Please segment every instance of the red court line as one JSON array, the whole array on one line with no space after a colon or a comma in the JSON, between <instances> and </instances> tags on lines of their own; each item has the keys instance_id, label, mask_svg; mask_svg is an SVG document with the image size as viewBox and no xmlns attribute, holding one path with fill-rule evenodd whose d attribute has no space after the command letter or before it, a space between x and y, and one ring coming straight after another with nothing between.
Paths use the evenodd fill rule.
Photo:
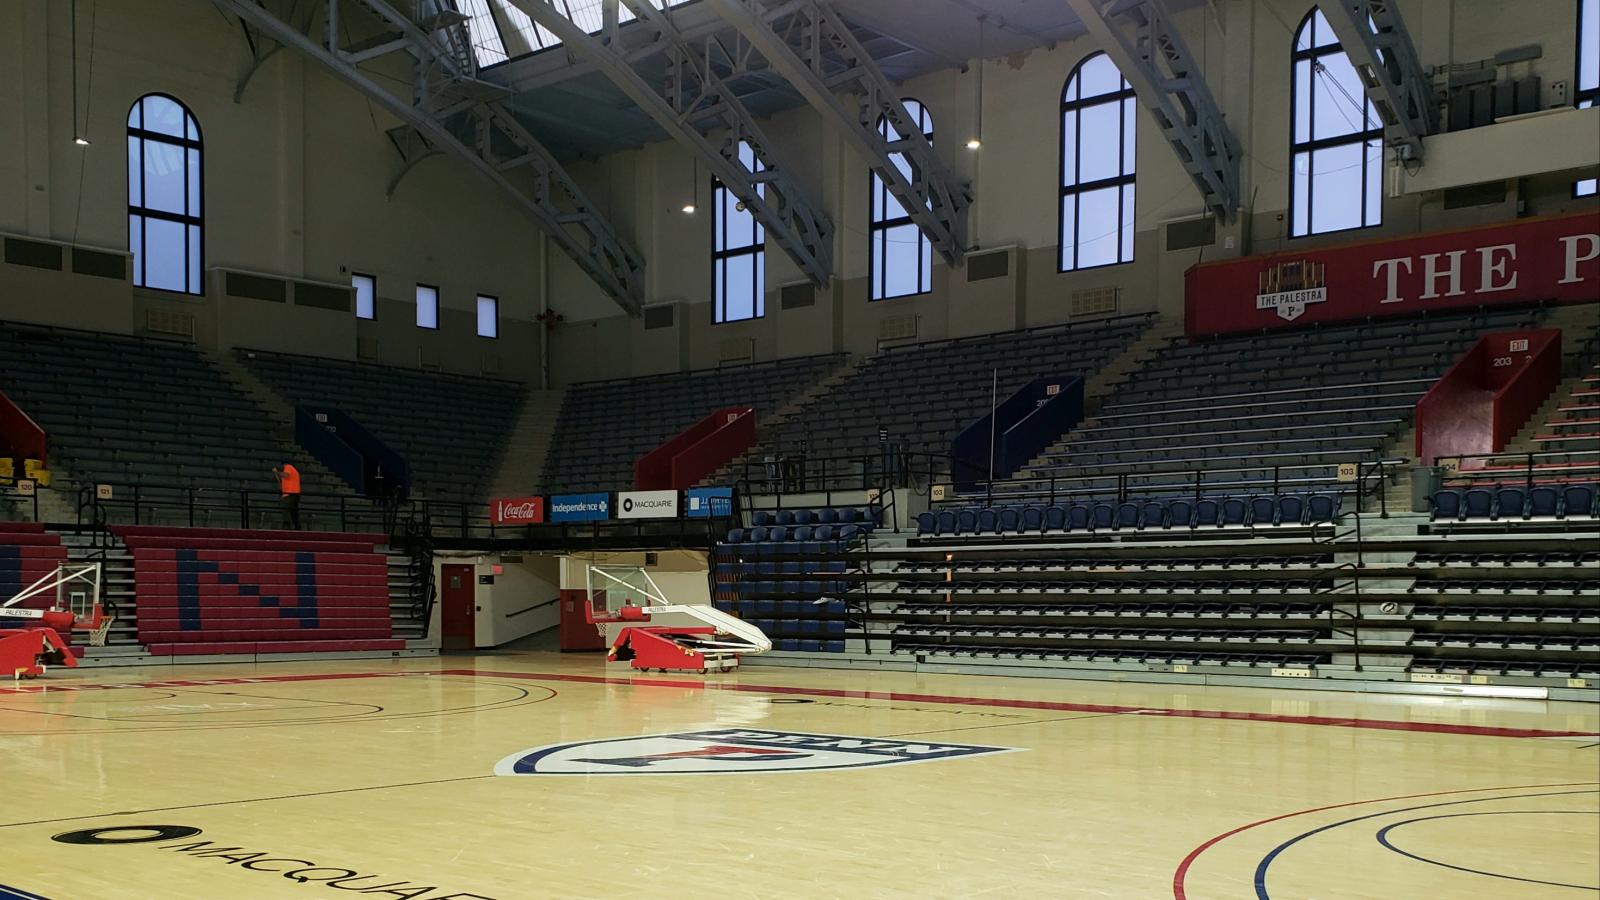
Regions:
<instances>
[{"instance_id":1,"label":"red court line","mask_svg":"<svg viewBox=\"0 0 1600 900\"><path fill-rule=\"evenodd\" d=\"M401 678L445 675L666 688L727 691L985 707L1222 720L1396 731L1521 738L1600 737L1600 733L1319 716L1301 716L1218 710L1197 710L999 698L993 698L754 684L737 684L656 678L634 678L546 673L506 672L470 669L402 672L300 674L209 679L170 679L155 681L46 685L24 688L0 688L0 694L46 694L50 692L136 688L225 686L243 684L375 678Z\"/></svg>"},{"instance_id":2,"label":"red court line","mask_svg":"<svg viewBox=\"0 0 1600 900\"><path fill-rule=\"evenodd\" d=\"M1187 900L1185 882L1188 871L1199 856L1221 841L1247 830L1289 818L1326 811L1362 805L1450 795L1554 787L1587 787L1597 783L1593 782L1522 785L1460 790L1440 791L1355 801L1295 811L1249 823L1215 836L1196 847L1182 860L1174 874L1173 891L1175 900Z\"/></svg>"},{"instance_id":3,"label":"red court line","mask_svg":"<svg viewBox=\"0 0 1600 900\"><path fill-rule=\"evenodd\" d=\"M1133 714L1158 717L1207 719L1400 731L1525 738L1588 737L1597 733L1552 730L1317 716L1302 716L1215 710L1194 710L1015 699L974 697L751 684L737 684L653 678L629 678L560 674L520 673L465 669L449 669L438 674L624 685L642 687L661 687L884 700L912 703L941 704L1111 714Z\"/></svg>"}]
</instances>

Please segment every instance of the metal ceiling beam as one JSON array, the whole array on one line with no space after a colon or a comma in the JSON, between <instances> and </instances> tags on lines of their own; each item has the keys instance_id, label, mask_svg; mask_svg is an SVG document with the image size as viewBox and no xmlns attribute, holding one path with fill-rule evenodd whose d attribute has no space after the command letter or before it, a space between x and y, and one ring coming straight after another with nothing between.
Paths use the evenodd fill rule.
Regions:
<instances>
[{"instance_id":1,"label":"metal ceiling beam","mask_svg":"<svg viewBox=\"0 0 1600 900\"><path fill-rule=\"evenodd\" d=\"M937 251L953 266L960 263L966 250L968 212L972 198L970 185L957 181L940 159L879 67L833 10L815 1L777 4L769 0L703 0L725 18L765 57L771 68L782 74L829 123L835 126L875 172ZM794 8L780 32L767 20L773 7ZM879 120L887 120L894 139L886 140L878 130ZM902 170L892 155L900 154L910 172Z\"/></svg>"},{"instance_id":2,"label":"metal ceiling beam","mask_svg":"<svg viewBox=\"0 0 1600 900\"><path fill-rule=\"evenodd\" d=\"M505 89L476 79L476 66L457 17L445 15L421 24L403 17L383 0L362 1L409 42L406 51L414 60L414 79L403 97L360 69L338 39L338 2L328 2L323 41L314 39L257 0L212 0L221 10L317 63L415 130L429 148L455 155L514 201L629 315L639 315L643 299L643 258L621 239L574 180L501 103ZM507 172L527 173L514 181Z\"/></svg>"},{"instance_id":3,"label":"metal ceiling beam","mask_svg":"<svg viewBox=\"0 0 1600 900\"><path fill-rule=\"evenodd\" d=\"M1319 5L1350 61L1362 78L1368 98L1373 102L1384 122L1386 142L1393 146L1400 159L1422 161L1423 138L1439 131L1439 112L1430 81L1426 75L1394 0L1324 0Z\"/></svg>"},{"instance_id":4,"label":"metal ceiling beam","mask_svg":"<svg viewBox=\"0 0 1600 900\"><path fill-rule=\"evenodd\" d=\"M559 38L567 48L591 62L672 137L697 155L815 284L825 287L831 275L833 226L829 218L810 202L798 182L774 157L773 144L715 69L736 70L738 62L714 38L692 43L683 37L666 15L644 0L624 0L632 13L669 41L667 74L661 85L653 85L629 65L624 50L616 40L587 34L547 0L509 0L515 6ZM739 159L741 142L750 145L762 170L757 178ZM603 0L608 22L616 16L619 0ZM705 130L724 129L719 139L708 137Z\"/></svg>"},{"instance_id":5,"label":"metal ceiling beam","mask_svg":"<svg viewBox=\"0 0 1600 900\"><path fill-rule=\"evenodd\" d=\"M1154 118L1198 188L1212 214L1230 222L1241 204L1241 147L1227 125L1198 64L1182 40L1162 0L1141 0L1132 4L1092 0L1065 0L1091 35L1114 62Z\"/></svg>"}]
</instances>

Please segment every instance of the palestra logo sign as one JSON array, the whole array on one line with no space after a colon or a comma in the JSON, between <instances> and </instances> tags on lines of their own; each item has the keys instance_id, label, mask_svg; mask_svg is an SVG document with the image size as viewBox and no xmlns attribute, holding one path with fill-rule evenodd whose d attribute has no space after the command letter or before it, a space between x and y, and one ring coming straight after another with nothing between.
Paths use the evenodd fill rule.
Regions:
<instances>
[{"instance_id":1,"label":"palestra logo sign","mask_svg":"<svg viewBox=\"0 0 1600 900\"><path fill-rule=\"evenodd\" d=\"M832 770L921 763L1013 752L1018 748L958 744L910 742L898 739L740 729L716 729L542 746L511 755L500 761L495 768L496 775L667 775L740 774Z\"/></svg>"}]
</instances>

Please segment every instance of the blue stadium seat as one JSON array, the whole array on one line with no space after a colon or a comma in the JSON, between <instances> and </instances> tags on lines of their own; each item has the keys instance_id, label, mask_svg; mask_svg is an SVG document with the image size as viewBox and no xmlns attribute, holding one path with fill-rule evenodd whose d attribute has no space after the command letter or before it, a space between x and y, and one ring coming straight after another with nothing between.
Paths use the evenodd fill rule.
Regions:
<instances>
[{"instance_id":1,"label":"blue stadium seat","mask_svg":"<svg viewBox=\"0 0 1600 900\"><path fill-rule=\"evenodd\" d=\"M816 513L815 520L817 524L833 524L838 521L838 516L835 509L830 507L819 509Z\"/></svg>"},{"instance_id":2,"label":"blue stadium seat","mask_svg":"<svg viewBox=\"0 0 1600 900\"><path fill-rule=\"evenodd\" d=\"M1307 521L1312 522L1331 522L1337 519L1340 495L1313 494L1307 499Z\"/></svg>"},{"instance_id":3,"label":"blue stadium seat","mask_svg":"<svg viewBox=\"0 0 1600 900\"><path fill-rule=\"evenodd\" d=\"M1000 510L998 518L998 531L1002 533L1018 533L1021 529L1021 515L1019 509L1015 507L1006 507Z\"/></svg>"},{"instance_id":4,"label":"blue stadium seat","mask_svg":"<svg viewBox=\"0 0 1600 900\"><path fill-rule=\"evenodd\" d=\"M1091 514L1090 507L1080 503L1075 503L1066 508L1065 523L1065 531L1086 531L1090 529Z\"/></svg>"},{"instance_id":5,"label":"blue stadium seat","mask_svg":"<svg viewBox=\"0 0 1600 900\"><path fill-rule=\"evenodd\" d=\"M1025 533L1041 533L1044 529L1044 512L1041 508L1034 506L1026 506L1021 511L1021 530Z\"/></svg>"},{"instance_id":6,"label":"blue stadium seat","mask_svg":"<svg viewBox=\"0 0 1600 900\"><path fill-rule=\"evenodd\" d=\"M933 511L925 511L917 515L917 532L918 536L932 535L937 533L937 527L938 517Z\"/></svg>"},{"instance_id":7,"label":"blue stadium seat","mask_svg":"<svg viewBox=\"0 0 1600 900\"><path fill-rule=\"evenodd\" d=\"M1250 522L1255 525L1277 525L1277 509L1276 498L1272 496L1255 496L1249 500Z\"/></svg>"},{"instance_id":8,"label":"blue stadium seat","mask_svg":"<svg viewBox=\"0 0 1600 900\"><path fill-rule=\"evenodd\" d=\"M726 536L725 542L729 544L739 544L744 540L745 530L741 528L735 528L729 530Z\"/></svg>"},{"instance_id":9,"label":"blue stadium seat","mask_svg":"<svg viewBox=\"0 0 1600 900\"><path fill-rule=\"evenodd\" d=\"M1519 519L1525 517L1526 499L1526 493L1521 488L1500 488L1495 494L1495 518L1515 518Z\"/></svg>"},{"instance_id":10,"label":"blue stadium seat","mask_svg":"<svg viewBox=\"0 0 1600 900\"><path fill-rule=\"evenodd\" d=\"M1168 527L1168 506L1160 501L1151 500L1143 503L1139 511L1139 528L1159 528Z\"/></svg>"},{"instance_id":11,"label":"blue stadium seat","mask_svg":"<svg viewBox=\"0 0 1600 900\"><path fill-rule=\"evenodd\" d=\"M1561 515L1568 518L1577 517L1588 517L1594 515L1596 491L1594 487L1589 485L1568 485L1562 492Z\"/></svg>"},{"instance_id":12,"label":"blue stadium seat","mask_svg":"<svg viewBox=\"0 0 1600 900\"><path fill-rule=\"evenodd\" d=\"M1460 519L1463 511L1461 493L1451 490L1446 490L1433 493L1431 519ZM1551 496L1551 507L1550 514L1553 515L1555 510L1555 498L1553 490Z\"/></svg>"},{"instance_id":13,"label":"blue stadium seat","mask_svg":"<svg viewBox=\"0 0 1600 900\"><path fill-rule=\"evenodd\" d=\"M977 532L978 522L977 512L971 508L958 511L956 515L956 526L955 533L969 535Z\"/></svg>"},{"instance_id":14,"label":"blue stadium seat","mask_svg":"<svg viewBox=\"0 0 1600 900\"><path fill-rule=\"evenodd\" d=\"M1222 524L1220 505L1217 500L1207 499L1200 499L1195 503L1192 521L1193 527L1213 526Z\"/></svg>"},{"instance_id":15,"label":"blue stadium seat","mask_svg":"<svg viewBox=\"0 0 1600 900\"><path fill-rule=\"evenodd\" d=\"M1139 504L1131 502L1125 502L1118 505L1114 525L1116 529L1133 529L1139 526L1141 511Z\"/></svg>"},{"instance_id":16,"label":"blue stadium seat","mask_svg":"<svg viewBox=\"0 0 1600 900\"><path fill-rule=\"evenodd\" d=\"M795 525L809 525L812 521L813 515L812 510L804 509L794 511L792 520Z\"/></svg>"},{"instance_id":17,"label":"blue stadium seat","mask_svg":"<svg viewBox=\"0 0 1600 900\"><path fill-rule=\"evenodd\" d=\"M1489 519L1493 511L1493 494L1486 489L1474 488L1466 491L1463 500L1462 519Z\"/></svg>"},{"instance_id":18,"label":"blue stadium seat","mask_svg":"<svg viewBox=\"0 0 1600 900\"><path fill-rule=\"evenodd\" d=\"M1180 499L1169 501L1167 505L1167 517L1168 527L1175 527L1184 528L1191 527L1194 523L1194 504L1187 500Z\"/></svg>"},{"instance_id":19,"label":"blue stadium seat","mask_svg":"<svg viewBox=\"0 0 1600 900\"><path fill-rule=\"evenodd\" d=\"M1108 503L1097 503L1090 508L1090 525L1095 530L1112 530L1117 520L1116 508Z\"/></svg>"},{"instance_id":20,"label":"blue stadium seat","mask_svg":"<svg viewBox=\"0 0 1600 900\"><path fill-rule=\"evenodd\" d=\"M1242 498L1229 497L1220 502L1220 509L1219 524L1226 526L1231 525L1242 525L1247 523L1250 508Z\"/></svg>"},{"instance_id":21,"label":"blue stadium seat","mask_svg":"<svg viewBox=\"0 0 1600 900\"><path fill-rule=\"evenodd\" d=\"M1055 505L1051 505L1043 510L1043 532L1060 532L1067 529L1067 512L1065 508Z\"/></svg>"},{"instance_id":22,"label":"blue stadium seat","mask_svg":"<svg viewBox=\"0 0 1600 900\"><path fill-rule=\"evenodd\" d=\"M936 533L940 535L951 535L956 533L957 516L955 511L950 509L945 509L938 512L938 525Z\"/></svg>"},{"instance_id":23,"label":"blue stadium seat","mask_svg":"<svg viewBox=\"0 0 1600 900\"><path fill-rule=\"evenodd\" d=\"M1305 500L1300 495L1279 495L1277 502L1277 520L1279 524L1301 524L1305 518Z\"/></svg>"},{"instance_id":24,"label":"blue stadium seat","mask_svg":"<svg viewBox=\"0 0 1600 900\"><path fill-rule=\"evenodd\" d=\"M999 518L997 510L990 508L982 508L977 513L977 519L976 532L980 534L993 534L999 532Z\"/></svg>"},{"instance_id":25,"label":"blue stadium seat","mask_svg":"<svg viewBox=\"0 0 1600 900\"><path fill-rule=\"evenodd\" d=\"M1528 495L1529 515L1537 517L1555 517L1559 510L1559 493L1554 487L1546 486L1539 486L1531 489Z\"/></svg>"},{"instance_id":26,"label":"blue stadium seat","mask_svg":"<svg viewBox=\"0 0 1600 900\"><path fill-rule=\"evenodd\" d=\"M769 512L763 510L755 512L752 518L752 524L755 526L767 526L772 524L772 518Z\"/></svg>"}]
</instances>

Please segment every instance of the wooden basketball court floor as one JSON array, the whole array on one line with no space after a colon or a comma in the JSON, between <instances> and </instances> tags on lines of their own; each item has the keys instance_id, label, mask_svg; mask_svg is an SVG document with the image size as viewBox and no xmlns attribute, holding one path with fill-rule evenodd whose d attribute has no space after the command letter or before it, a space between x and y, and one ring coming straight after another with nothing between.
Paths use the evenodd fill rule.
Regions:
<instances>
[{"instance_id":1,"label":"wooden basketball court floor","mask_svg":"<svg viewBox=\"0 0 1600 900\"><path fill-rule=\"evenodd\" d=\"M783 897L1446 898L1584 897L1600 894L1600 714L1583 704L750 667L729 676L633 676L590 655L502 654L437 659L78 670L0 690L0 898L307 898Z\"/></svg>"}]
</instances>

